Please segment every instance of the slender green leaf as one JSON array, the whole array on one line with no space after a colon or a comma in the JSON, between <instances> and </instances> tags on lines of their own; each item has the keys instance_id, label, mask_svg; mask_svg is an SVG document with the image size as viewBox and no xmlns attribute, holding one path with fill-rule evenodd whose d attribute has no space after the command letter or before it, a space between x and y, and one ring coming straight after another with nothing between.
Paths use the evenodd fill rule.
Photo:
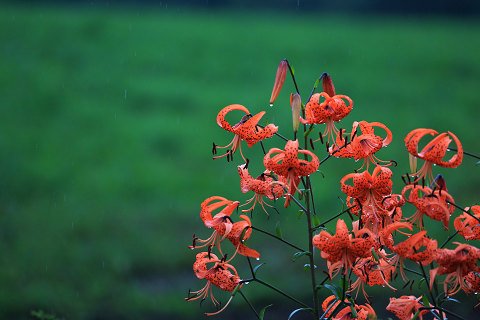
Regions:
<instances>
[{"instance_id":1,"label":"slender green leaf","mask_svg":"<svg viewBox=\"0 0 480 320\"><path fill-rule=\"evenodd\" d=\"M311 216L312 218L313 227L317 227L319 226L321 222L318 216L318 215L315 214Z\"/></svg>"},{"instance_id":2,"label":"slender green leaf","mask_svg":"<svg viewBox=\"0 0 480 320\"><path fill-rule=\"evenodd\" d=\"M323 284L323 288L324 287L330 291L331 293L335 295L337 299L340 299L339 289L335 286L330 284Z\"/></svg>"},{"instance_id":3,"label":"slender green leaf","mask_svg":"<svg viewBox=\"0 0 480 320\"><path fill-rule=\"evenodd\" d=\"M287 320L288 320L292 319L294 315L300 312L305 311L310 311L311 313L312 309L310 308L300 308L298 309L297 309L291 312Z\"/></svg>"},{"instance_id":4,"label":"slender green leaf","mask_svg":"<svg viewBox=\"0 0 480 320\"><path fill-rule=\"evenodd\" d=\"M272 306L273 306L273 304L269 304L271 305L268 305L261 309L259 313L259 319L262 320L263 320L265 315L266 309Z\"/></svg>"},{"instance_id":5,"label":"slender green leaf","mask_svg":"<svg viewBox=\"0 0 480 320\"><path fill-rule=\"evenodd\" d=\"M264 265L267 263L262 262L264 263L262 263L258 265L253 268L253 274L256 275L257 271Z\"/></svg>"},{"instance_id":6,"label":"slender green leaf","mask_svg":"<svg viewBox=\"0 0 480 320\"><path fill-rule=\"evenodd\" d=\"M299 258L305 255L309 255L311 253L307 251L299 251L301 252L296 252L292 257L292 261L296 261Z\"/></svg>"},{"instance_id":7,"label":"slender green leaf","mask_svg":"<svg viewBox=\"0 0 480 320\"><path fill-rule=\"evenodd\" d=\"M283 239L283 236L282 231L280 226L280 222L279 221L276 223L275 232L276 236L280 238L281 239Z\"/></svg>"}]
</instances>

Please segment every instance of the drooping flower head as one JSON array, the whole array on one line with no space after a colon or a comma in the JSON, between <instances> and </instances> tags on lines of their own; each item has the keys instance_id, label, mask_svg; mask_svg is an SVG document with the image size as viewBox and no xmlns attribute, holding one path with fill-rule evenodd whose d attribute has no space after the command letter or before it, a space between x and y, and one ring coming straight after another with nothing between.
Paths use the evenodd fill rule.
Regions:
<instances>
[{"instance_id":1,"label":"drooping flower head","mask_svg":"<svg viewBox=\"0 0 480 320\"><path fill-rule=\"evenodd\" d=\"M444 281L444 290L446 295L453 295L462 290L468 293L471 289L471 283L466 283L467 275L471 272L479 272L480 268L477 264L478 260L480 257L480 249L470 245L457 243L457 247L453 250L449 249L439 249L436 251L435 260L439 266L439 267L430 271L430 286L432 286L434 280L437 275L447 275ZM470 277L470 282L473 280Z\"/></svg>"},{"instance_id":2,"label":"drooping flower head","mask_svg":"<svg viewBox=\"0 0 480 320\"><path fill-rule=\"evenodd\" d=\"M361 219L364 225L375 232L382 228L386 224L390 224L392 220L393 209L401 206L404 202L403 197L391 194L393 182L391 181L392 172L388 167L376 166L372 174L366 170L360 173L353 173L345 175L340 181L341 189L348 197L355 199L359 206L352 211L357 214L361 209ZM351 202L349 198L346 202Z\"/></svg>"},{"instance_id":3,"label":"drooping flower head","mask_svg":"<svg viewBox=\"0 0 480 320\"><path fill-rule=\"evenodd\" d=\"M418 128L420 129L415 129L408 133L404 140L407 151L415 158L411 162L413 176L417 177L416 180L418 181L425 177L429 181L433 181L432 168L434 164L442 167L451 168L455 168L459 166L463 159L463 147L456 135L449 131L440 134L436 131L432 129ZM456 145L457 151L448 161L443 160L452 140L452 138ZM421 151L419 151L419 144L421 139L427 135L438 135L423 147ZM416 167L416 160L417 158L425 161L422 167L417 172Z\"/></svg>"},{"instance_id":4,"label":"drooping flower head","mask_svg":"<svg viewBox=\"0 0 480 320\"><path fill-rule=\"evenodd\" d=\"M272 124L269 124L262 128L263 127L258 126L258 123L265 113L265 111L260 112L256 115L252 116L247 108L238 104L232 104L222 109L217 116L217 124L225 130L234 133L234 138L227 146L218 146L214 145L214 154L217 148L223 149L226 148L228 149L225 154L212 157L216 159L224 157L232 157L238 148L239 149L243 159L246 161L241 149L241 142L242 140L246 141L249 147L264 139L272 137L278 130L278 127ZM238 123L232 126L226 119L227 114L235 110L243 111L245 114Z\"/></svg>"},{"instance_id":5,"label":"drooping flower head","mask_svg":"<svg viewBox=\"0 0 480 320\"><path fill-rule=\"evenodd\" d=\"M341 302L333 295L329 296L323 301L322 306L323 311L326 312L324 319L341 320L351 320L355 319L360 320L371 320L378 319L374 310L369 304L361 305L356 305L358 304L351 305L351 302L347 299L344 300L344 303L348 305L341 309L334 315L332 315L338 306ZM356 310L354 315L353 310Z\"/></svg>"},{"instance_id":6,"label":"drooping flower head","mask_svg":"<svg viewBox=\"0 0 480 320\"><path fill-rule=\"evenodd\" d=\"M280 175L279 180L275 180L272 175L272 171L266 170L257 178L253 178L249 173L248 169L245 164L238 166L238 171L240 178L240 186L243 193L250 191L254 191L254 196L247 201L244 205L247 205L253 202L253 204L250 208L242 210L242 212L249 212L253 211L257 203L260 204L264 212L268 215L268 213L265 206L272 207L262 199L266 197L271 200L275 200L281 197L284 193L287 186L282 180L286 180Z\"/></svg>"},{"instance_id":7,"label":"drooping flower head","mask_svg":"<svg viewBox=\"0 0 480 320\"><path fill-rule=\"evenodd\" d=\"M465 212L459 216L454 220L454 226L456 230L460 234L467 240L480 240L480 205L475 205L470 208L468 207L463 210L467 211L468 213L469 209L472 212L471 215Z\"/></svg>"},{"instance_id":8,"label":"drooping flower head","mask_svg":"<svg viewBox=\"0 0 480 320\"><path fill-rule=\"evenodd\" d=\"M206 285L201 289L196 291L189 291L189 296L184 300L189 301L193 301L199 299L205 300L209 295L215 307L219 308L220 302L215 297L213 291L213 285L224 291L232 292L240 283L241 280L235 268L226 261L219 259L215 254L208 252L201 252L196 255L196 260L193 265L193 269L195 274L198 279L206 279L207 281ZM223 311L229 304L233 296L231 296L227 303L218 311L211 313L206 313L206 316L215 315Z\"/></svg>"},{"instance_id":9,"label":"drooping flower head","mask_svg":"<svg viewBox=\"0 0 480 320\"><path fill-rule=\"evenodd\" d=\"M300 118L300 121L305 124L326 124L326 128L323 134L323 137L327 137L329 141L333 142L338 131L334 123L340 121L350 113L353 107L353 101L347 95L336 95L334 86L330 76L325 73L322 76L322 83L324 92L313 94L305 107L305 119Z\"/></svg>"},{"instance_id":10,"label":"drooping flower head","mask_svg":"<svg viewBox=\"0 0 480 320\"><path fill-rule=\"evenodd\" d=\"M352 158L357 161L363 159L367 170L370 163L376 164L390 164L391 162L378 159L374 154L383 147L388 146L392 140L392 134L389 128L380 122L371 122L361 121L359 122L354 122L352 128L350 135L350 141L348 141L348 136L340 132L337 135L335 144L329 148L329 153L336 157L347 158ZM375 128L379 128L385 131L386 136L383 138L375 133Z\"/></svg>"},{"instance_id":11,"label":"drooping flower head","mask_svg":"<svg viewBox=\"0 0 480 320\"><path fill-rule=\"evenodd\" d=\"M256 251L248 247L242 242L249 238L251 234L251 224L250 220L247 216L241 215L242 221L234 222L230 217L232 213L239 205L239 201L232 201L222 197L216 196L211 196L201 203L201 207L200 216L205 225L209 228L214 228L214 231L208 239L203 240L194 236L193 243L190 247L191 249L202 248L207 246L211 247L215 246L222 255L221 243L226 237L236 247L236 253L254 258L257 258L261 255ZM212 212L222 209L213 216Z\"/></svg>"},{"instance_id":12,"label":"drooping flower head","mask_svg":"<svg viewBox=\"0 0 480 320\"><path fill-rule=\"evenodd\" d=\"M419 313L418 319L423 319L423 315L429 312L428 310L422 310L421 309L424 305L420 302L423 296L418 297L412 296L402 296L398 298L390 298L390 303L385 309L393 313L397 316L399 320L408 320L412 319L419 310L421 310Z\"/></svg>"},{"instance_id":13,"label":"drooping flower head","mask_svg":"<svg viewBox=\"0 0 480 320\"><path fill-rule=\"evenodd\" d=\"M322 230L319 234L314 236L312 240L313 245L321 251L321 257L327 260L330 278L337 274L341 269L345 275L350 270L358 258L369 258L372 254L372 248L377 249L379 246L375 235L369 230L365 228L359 230L355 230L351 235L343 219L338 219L336 226L336 233L332 235L326 231Z\"/></svg>"},{"instance_id":14,"label":"drooping flower head","mask_svg":"<svg viewBox=\"0 0 480 320\"><path fill-rule=\"evenodd\" d=\"M320 164L318 157L310 151L299 149L299 144L297 140L289 140L286 144L284 150L276 148L272 148L264 157L263 163L266 169L272 171L277 175L285 177L289 194L286 195L285 207L288 207L290 200L290 196L293 196L298 189L298 186L300 182L300 177L309 175L317 171ZM312 160L299 159L299 155L304 155L310 157Z\"/></svg>"},{"instance_id":15,"label":"drooping flower head","mask_svg":"<svg viewBox=\"0 0 480 320\"><path fill-rule=\"evenodd\" d=\"M365 298L369 297L368 296L364 288L365 284L369 286L388 286L391 290L397 290L389 284L392 279L396 269L395 264L389 261L386 257L386 252L382 250L379 252L381 257L377 259L373 257L359 259L353 267L352 271L358 278L351 286L350 292L357 290L357 295L360 288L361 288Z\"/></svg>"},{"instance_id":16,"label":"drooping flower head","mask_svg":"<svg viewBox=\"0 0 480 320\"><path fill-rule=\"evenodd\" d=\"M453 197L447 192L440 189L431 189L426 186L412 184L404 186L402 193L407 202L412 203L417 209L416 213L408 219L413 222L417 222L420 228L423 229L423 216L425 215L432 219L443 222L445 229L448 229L449 221L451 215L455 209Z\"/></svg>"}]
</instances>

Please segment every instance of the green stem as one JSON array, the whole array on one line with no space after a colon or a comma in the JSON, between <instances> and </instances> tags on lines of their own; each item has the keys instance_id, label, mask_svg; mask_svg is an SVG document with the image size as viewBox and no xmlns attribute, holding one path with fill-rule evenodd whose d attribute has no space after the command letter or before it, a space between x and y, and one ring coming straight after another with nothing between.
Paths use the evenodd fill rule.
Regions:
<instances>
[{"instance_id":1,"label":"green stem","mask_svg":"<svg viewBox=\"0 0 480 320\"><path fill-rule=\"evenodd\" d=\"M306 194L305 200L308 214L306 214L307 218L308 236L308 240L309 250L311 254L309 255L310 269L311 282L314 304L314 313L315 319L319 319L319 310L318 293L316 289L317 286L316 281L315 268L315 264L313 250L313 237L314 229L312 226L312 221L310 211L310 196L309 198L310 192Z\"/></svg>"},{"instance_id":2,"label":"green stem","mask_svg":"<svg viewBox=\"0 0 480 320\"><path fill-rule=\"evenodd\" d=\"M261 320L261 319L258 313L253 306L250 301L249 301L241 290L238 291L245 301L246 301L250 308L255 314L257 319L260 320Z\"/></svg>"},{"instance_id":3,"label":"green stem","mask_svg":"<svg viewBox=\"0 0 480 320\"><path fill-rule=\"evenodd\" d=\"M295 298L286 293L279 289L257 278L256 277L254 281L255 281L273 290L287 298L297 303L303 307L307 308L311 308L309 306Z\"/></svg>"},{"instance_id":4,"label":"green stem","mask_svg":"<svg viewBox=\"0 0 480 320\"><path fill-rule=\"evenodd\" d=\"M449 236L446 240L441 246L440 248L443 249L448 243L449 242L458 234L458 231L456 231L456 232Z\"/></svg>"},{"instance_id":5,"label":"green stem","mask_svg":"<svg viewBox=\"0 0 480 320\"><path fill-rule=\"evenodd\" d=\"M348 207L344 210L333 217L332 217L328 219L322 223L318 224L320 225L316 227L313 229L316 230L320 228L324 227L324 225L331 221L332 221L347 212L351 209L355 207L356 207L356 205L352 205L354 206Z\"/></svg>"},{"instance_id":6,"label":"green stem","mask_svg":"<svg viewBox=\"0 0 480 320\"><path fill-rule=\"evenodd\" d=\"M252 229L265 234L278 240L298 250L304 252L308 252L301 248L279 237L269 232L253 226L251 226L251 230Z\"/></svg>"},{"instance_id":7,"label":"green stem","mask_svg":"<svg viewBox=\"0 0 480 320\"><path fill-rule=\"evenodd\" d=\"M424 277L429 294L432 300L432 302L435 307L437 306L437 302L430 288L430 283L429 279L426 274L425 270L421 262L418 262L419 265L422 272L422 276Z\"/></svg>"}]
</instances>

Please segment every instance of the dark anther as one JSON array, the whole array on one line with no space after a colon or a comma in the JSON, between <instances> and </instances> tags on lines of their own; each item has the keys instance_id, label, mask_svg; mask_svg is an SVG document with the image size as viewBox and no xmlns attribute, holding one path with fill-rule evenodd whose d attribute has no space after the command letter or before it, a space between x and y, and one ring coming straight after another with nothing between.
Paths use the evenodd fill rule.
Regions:
<instances>
[{"instance_id":1,"label":"dark anther","mask_svg":"<svg viewBox=\"0 0 480 320\"><path fill-rule=\"evenodd\" d=\"M410 287L410 291L412 291L412 288L415 280L412 280Z\"/></svg>"},{"instance_id":2,"label":"dark anther","mask_svg":"<svg viewBox=\"0 0 480 320\"><path fill-rule=\"evenodd\" d=\"M404 289L410 284L411 280L409 280L404 284L405 285L401 288Z\"/></svg>"},{"instance_id":3,"label":"dark anther","mask_svg":"<svg viewBox=\"0 0 480 320\"><path fill-rule=\"evenodd\" d=\"M208 252L208 258L211 259L211 251L213 246L211 243L208 247L207 254Z\"/></svg>"},{"instance_id":4,"label":"dark anther","mask_svg":"<svg viewBox=\"0 0 480 320\"><path fill-rule=\"evenodd\" d=\"M425 177L422 177L422 188L425 188Z\"/></svg>"},{"instance_id":5,"label":"dark anther","mask_svg":"<svg viewBox=\"0 0 480 320\"><path fill-rule=\"evenodd\" d=\"M323 136L322 133L319 133L319 138L321 142L321 144L324 144Z\"/></svg>"},{"instance_id":6,"label":"dark anther","mask_svg":"<svg viewBox=\"0 0 480 320\"><path fill-rule=\"evenodd\" d=\"M408 184L411 184L410 176L407 172L406 175L406 176L408 180Z\"/></svg>"},{"instance_id":7,"label":"dark anther","mask_svg":"<svg viewBox=\"0 0 480 320\"><path fill-rule=\"evenodd\" d=\"M343 128L340 128L339 133L340 140L343 140Z\"/></svg>"},{"instance_id":8,"label":"dark anther","mask_svg":"<svg viewBox=\"0 0 480 320\"><path fill-rule=\"evenodd\" d=\"M345 144L345 146L349 144L348 137L346 134L344 137L345 142L344 146Z\"/></svg>"},{"instance_id":9,"label":"dark anther","mask_svg":"<svg viewBox=\"0 0 480 320\"><path fill-rule=\"evenodd\" d=\"M244 169L248 169L249 161L248 157L246 160L245 166L244 164Z\"/></svg>"},{"instance_id":10,"label":"dark anther","mask_svg":"<svg viewBox=\"0 0 480 320\"><path fill-rule=\"evenodd\" d=\"M391 195L387 195L389 196L385 196L382 200L381 204L384 205L384 201L392 197Z\"/></svg>"},{"instance_id":11,"label":"dark anther","mask_svg":"<svg viewBox=\"0 0 480 320\"><path fill-rule=\"evenodd\" d=\"M407 185L408 184L404 175L401 176L401 177L405 185Z\"/></svg>"},{"instance_id":12,"label":"dark anther","mask_svg":"<svg viewBox=\"0 0 480 320\"><path fill-rule=\"evenodd\" d=\"M395 168L396 166L397 168L398 164L395 160L390 160L390 164L392 164Z\"/></svg>"},{"instance_id":13,"label":"dark anther","mask_svg":"<svg viewBox=\"0 0 480 320\"><path fill-rule=\"evenodd\" d=\"M220 261L222 263L226 261L227 259L227 254L225 254Z\"/></svg>"},{"instance_id":14,"label":"dark anther","mask_svg":"<svg viewBox=\"0 0 480 320\"><path fill-rule=\"evenodd\" d=\"M327 153L329 152L329 143L328 140L325 144Z\"/></svg>"},{"instance_id":15,"label":"dark anther","mask_svg":"<svg viewBox=\"0 0 480 320\"><path fill-rule=\"evenodd\" d=\"M213 155L217 154L217 146L213 141L212 153Z\"/></svg>"},{"instance_id":16,"label":"dark anther","mask_svg":"<svg viewBox=\"0 0 480 320\"><path fill-rule=\"evenodd\" d=\"M414 181L413 182L414 188L416 188L418 180L418 176L414 175L413 177Z\"/></svg>"},{"instance_id":17,"label":"dark anther","mask_svg":"<svg viewBox=\"0 0 480 320\"><path fill-rule=\"evenodd\" d=\"M351 141L353 141L357 134L357 130L355 130L351 136Z\"/></svg>"},{"instance_id":18,"label":"dark anther","mask_svg":"<svg viewBox=\"0 0 480 320\"><path fill-rule=\"evenodd\" d=\"M309 140L311 148L313 149L311 150L314 150L314 146L313 141L311 138Z\"/></svg>"},{"instance_id":19,"label":"dark anther","mask_svg":"<svg viewBox=\"0 0 480 320\"><path fill-rule=\"evenodd\" d=\"M233 161L233 151L234 150L230 149L230 160Z\"/></svg>"}]
</instances>

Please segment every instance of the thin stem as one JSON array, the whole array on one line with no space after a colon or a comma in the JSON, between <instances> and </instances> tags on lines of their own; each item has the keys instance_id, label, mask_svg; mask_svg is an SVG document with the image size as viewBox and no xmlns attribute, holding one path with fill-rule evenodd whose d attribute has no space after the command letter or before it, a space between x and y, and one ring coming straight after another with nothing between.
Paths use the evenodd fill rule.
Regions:
<instances>
[{"instance_id":1,"label":"thin stem","mask_svg":"<svg viewBox=\"0 0 480 320\"><path fill-rule=\"evenodd\" d=\"M463 152L464 154L474 158L480 160L480 156L478 156L474 154L464 151ZM447 150L449 151L458 152L458 150L454 148L448 148Z\"/></svg>"},{"instance_id":2,"label":"thin stem","mask_svg":"<svg viewBox=\"0 0 480 320\"><path fill-rule=\"evenodd\" d=\"M250 308L255 314L257 319L261 320L261 319L258 313L250 302L246 297L242 291L240 290L238 290L238 291L245 301L246 301Z\"/></svg>"},{"instance_id":3,"label":"thin stem","mask_svg":"<svg viewBox=\"0 0 480 320\"><path fill-rule=\"evenodd\" d=\"M455 207L460 210L471 216L473 218L479 222L480 222L480 218L477 217L468 211L459 206L454 203L449 201L450 200L446 200L447 203L454 206Z\"/></svg>"},{"instance_id":4,"label":"thin stem","mask_svg":"<svg viewBox=\"0 0 480 320\"><path fill-rule=\"evenodd\" d=\"M255 281L273 290L287 298L293 301L306 308L310 308L309 306L295 298L286 293L279 289L257 278L253 281Z\"/></svg>"},{"instance_id":5,"label":"thin stem","mask_svg":"<svg viewBox=\"0 0 480 320\"><path fill-rule=\"evenodd\" d=\"M437 306L437 302L430 288L429 282L430 282L428 277L427 276L424 268L420 261L418 263L422 272L422 276L424 277L428 291L432 300L432 302L435 307Z\"/></svg>"},{"instance_id":6,"label":"thin stem","mask_svg":"<svg viewBox=\"0 0 480 320\"><path fill-rule=\"evenodd\" d=\"M253 226L251 226L251 229L258 231L276 239L298 250L304 252L308 252L301 248L279 237L269 232L258 228Z\"/></svg>"},{"instance_id":7,"label":"thin stem","mask_svg":"<svg viewBox=\"0 0 480 320\"><path fill-rule=\"evenodd\" d=\"M437 310L441 312L443 312L456 318L459 319L466 320L463 317L455 313L441 307L422 307L418 309L421 310Z\"/></svg>"},{"instance_id":8,"label":"thin stem","mask_svg":"<svg viewBox=\"0 0 480 320\"><path fill-rule=\"evenodd\" d=\"M336 215L330 218L322 223L318 224L320 225L316 227L313 229L316 230L320 228L324 227L324 225L333 220L339 217L350 210L351 209L355 207L356 207L356 205L352 205L354 206L348 207L344 210Z\"/></svg>"},{"instance_id":9,"label":"thin stem","mask_svg":"<svg viewBox=\"0 0 480 320\"><path fill-rule=\"evenodd\" d=\"M315 264L313 252L313 236L314 230L312 226L312 221L310 211L310 199L309 195L311 195L310 191L305 195L305 199L307 210L308 208L308 213L306 214L307 218L308 236L308 240L309 250L311 254L309 255L310 269L311 282L314 304L314 311L315 319L319 319L319 312L318 293L316 289L317 286L316 281L315 268Z\"/></svg>"},{"instance_id":10,"label":"thin stem","mask_svg":"<svg viewBox=\"0 0 480 320\"><path fill-rule=\"evenodd\" d=\"M408 268L404 266L403 268L404 270L412 273L423 277L423 274L415 270L411 269Z\"/></svg>"},{"instance_id":11,"label":"thin stem","mask_svg":"<svg viewBox=\"0 0 480 320\"><path fill-rule=\"evenodd\" d=\"M311 199L313 212L312 212L315 216L316 214L316 210L314 201L313 192L311 181L309 176L306 177L307 186L309 191L312 196Z\"/></svg>"},{"instance_id":12,"label":"thin stem","mask_svg":"<svg viewBox=\"0 0 480 320\"><path fill-rule=\"evenodd\" d=\"M448 243L449 242L458 234L458 231L456 231L456 232L449 236L446 240L441 246L440 249L441 247L441 249L445 247Z\"/></svg>"},{"instance_id":13,"label":"thin stem","mask_svg":"<svg viewBox=\"0 0 480 320\"><path fill-rule=\"evenodd\" d=\"M286 62L289 69L290 74L296 90L296 93L300 95L300 94L296 80L294 74L293 70L288 60L286 59L284 59Z\"/></svg>"}]
</instances>

